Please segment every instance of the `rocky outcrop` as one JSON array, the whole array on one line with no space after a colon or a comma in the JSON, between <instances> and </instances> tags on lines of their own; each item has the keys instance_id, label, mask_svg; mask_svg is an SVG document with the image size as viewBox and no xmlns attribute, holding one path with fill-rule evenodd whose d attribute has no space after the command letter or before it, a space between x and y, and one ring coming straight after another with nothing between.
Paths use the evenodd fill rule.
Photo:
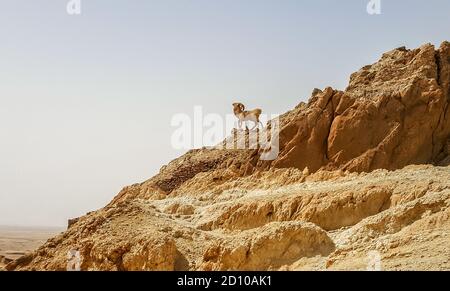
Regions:
<instances>
[{"instance_id":1,"label":"rocky outcrop","mask_svg":"<svg viewBox=\"0 0 450 291\"><path fill-rule=\"evenodd\" d=\"M0 256L0 271L2 271L6 265L10 263L12 260L1 255Z\"/></svg>"},{"instance_id":2,"label":"rocky outcrop","mask_svg":"<svg viewBox=\"0 0 450 291\"><path fill-rule=\"evenodd\" d=\"M398 169L410 164L436 163L445 158L445 146L450 136L449 94L450 44L446 42L436 51L433 45L426 45L414 50L400 48L384 54L380 61L364 68L352 75L347 89L343 92L328 88L311 99L306 110L300 113L294 122L290 122L282 129L281 138L283 142L281 156L272 164L277 167L296 167L302 169L306 167L313 171L325 167L329 169L341 168L345 170L360 172L367 172L382 168L391 170Z\"/></svg>"},{"instance_id":3,"label":"rocky outcrop","mask_svg":"<svg viewBox=\"0 0 450 291\"><path fill-rule=\"evenodd\" d=\"M67 253L73 251L80 252L81 270L287 270L366 269L369 252L376 252L380 255L383 269L419 270L444 270L450 268L448 241L450 237L450 167L412 166L396 171L379 170L369 173L318 172L305 178L304 182L297 182L282 186L276 185L251 190L238 187L222 191L218 194L193 197L180 196L157 200L138 199L109 206L81 218L64 233L50 240L35 252L11 263L6 267L10 270L65 270L67 266ZM177 211L181 206L188 206L189 211ZM255 175L246 180L260 181Z\"/></svg>"},{"instance_id":4,"label":"rocky outcrop","mask_svg":"<svg viewBox=\"0 0 450 291\"><path fill-rule=\"evenodd\" d=\"M127 198L139 197L147 199L160 199L170 195L179 195L183 191L198 189L185 189L186 184L199 185L226 183L259 172L279 168L293 168L310 172L315 172L321 169L357 172L368 172L378 169L396 170L411 164L422 164L449 165L448 145L450 140L450 42L444 42L437 51L431 43L410 51L402 47L386 53L382 57L377 63L365 67L351 76L348 88L344 92L328 88L323 90L315 89L308 104L300 103L295 109L280 116L279 148L280 152L274 161L264 161L259 158L263 150L203 149L193 150L162 168L160 173L146 182L126 188L114 201L121 201ZM203 182L198 182L200 176Z\"/></svg>"},{"instance_id":5,"label":"rocky outcrop","mask_svg":"<svg viewBox=\"0 0 450 291\"><path fill-rule=\"evenodd\" d=\"M315 89L308 103L302 103L280 117L279 156L273 161L261 161L262 149L201 149L193 150L163 167L158 175L142 183L126 187L104 208L77 219L71 220L69 230L50 240L35 252L8 264L7 270L64 270L67 266L67 253L79 251L82 270L281 270L366 269L368 253L375 251L380 257L383 269L449 269L450 187L450 139L450 43L444 42L438 49L429 44L413 50L399 48L384 54L377 63L363 68L351 76L348 88L344 92L329 88Z\"/></svg>"},{"instance_id":6,"label":"rocky outcrop","mask_svg":"<svg viewBox=\"0 0 450 291\"><path fill-rule=\"evenodd\" d=\"M247 231L241 233L235 237L219 241L213 244L204 251L202 262L199 266L201 270L245 270L249 271L258 270L276 269L282 266L292 264L302 257L327 256L335 250L334 244L325 231L311 223L297 222L287 222L285 223L270 223L260 228Z\"/></svg>"}]
</instances>

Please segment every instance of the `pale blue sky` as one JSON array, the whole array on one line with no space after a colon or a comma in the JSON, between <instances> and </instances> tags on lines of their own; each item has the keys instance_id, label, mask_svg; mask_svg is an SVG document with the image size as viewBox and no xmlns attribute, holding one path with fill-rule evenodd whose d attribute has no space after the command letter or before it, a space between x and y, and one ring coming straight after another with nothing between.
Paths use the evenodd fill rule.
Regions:
<instances>
[{"instance_id":1,"label":"pale blue sky","mask_svg":"<svg viewBox=\"0 0 450 291\"><path fill-rule=\"evenodd\" d=\"M177 112L192 113L194 105L202 105L206 113L229 113L233 101L242 101L250 107L262 107L266 112L281 113L306 100L313 88L331 85L344 90L351 72L377 60L382 53L399 46L415 47L428 42L437 44L450 37L450 0L417 1L382 0L382 15L371 16L366 13L367 0L307 0L158 0L82 0L82 15L68 16L65 7L69 0L0 0L0 224L58 226L64 226L67 219L104 206L123 186L142 181L155 174L163 164L180 154L170 147L170 118Z\"/></svg>"}]
</instances>

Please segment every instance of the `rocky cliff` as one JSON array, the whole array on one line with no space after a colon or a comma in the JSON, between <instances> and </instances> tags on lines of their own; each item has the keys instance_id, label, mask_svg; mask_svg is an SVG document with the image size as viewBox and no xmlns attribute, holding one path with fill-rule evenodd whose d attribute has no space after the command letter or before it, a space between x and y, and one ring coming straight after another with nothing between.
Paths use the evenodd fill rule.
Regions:
<instances>
[{"instance_id":1,"label":"rocky cliff","mask_svg":"<svg viewBox=\"0 0 450 291\"><path fill-rule=\"evenodd\" d=\"M280 117L279 157L272 161L261 161L262 150L204 149L191 151L162 168L159 174L145 182L126 187L104 208L73 221L66 232L50 240L35 252L8 264L8 270L58 270L66 268L68 250L80 251L82 270L244 270L363 269L367 267L368 254L375 252L379 255L384 269L450 269L450 162L450 43L445 42L438 49L429 44L413 50L401 48L385 53L377 63L365 67L351 76L348 88L344 92L329 88L314 91L308 103L303 103Z\"/></svg>"}]
</instances>

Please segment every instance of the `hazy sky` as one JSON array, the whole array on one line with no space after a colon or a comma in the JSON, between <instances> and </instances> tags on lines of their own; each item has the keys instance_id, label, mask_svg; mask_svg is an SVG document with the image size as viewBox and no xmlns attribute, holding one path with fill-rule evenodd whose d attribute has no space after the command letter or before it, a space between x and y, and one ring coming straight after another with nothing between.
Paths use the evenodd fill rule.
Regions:
<instances>
[{"instance_id":1,"label":"hazy sky","mask_svg":"<svg viewBox=\"0 0 450 291\"><path fill-rule=\"evenodd\" d=\"M350 73L377 60L383 52L403 45L415 47L428 42L437 44L450 37L450 1L382 0L382 15L369 16L366 11L367 0L304 1L298 0L121 0L82 0L82 15L70 17L66 12L67 0L0 0L0 224L19 225L64 226L68 219L105 206L123 186L143 181L156 173L161 166L181 153L171 148L170 139L174 129L169 125L173 114L180 112L192 114L194 105L203 105L205 113L229 113L233 101L242 101L250 107L262 107L266 112L281 113L306 100L314 87L322 88L329 85L341 89L345 89Z\"/></svg>"}]
</instances>

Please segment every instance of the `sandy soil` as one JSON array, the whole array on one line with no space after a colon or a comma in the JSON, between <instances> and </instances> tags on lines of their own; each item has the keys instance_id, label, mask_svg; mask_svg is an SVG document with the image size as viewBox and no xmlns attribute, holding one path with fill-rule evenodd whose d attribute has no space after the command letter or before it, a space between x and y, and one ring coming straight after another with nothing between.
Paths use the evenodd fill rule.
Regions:
<instances>
[{"instance_id":1,"label":"sandy soil","mask_svg":"<svg viewBox=\"0 0 450 291\"><path fill-rule=\"evenodd\" d=\"M65 229L59 228L16 227L6 226L0 226L0 268L3 267L8 260L15 259L36 249L52 237L64 230Z\"/></svg>"}]
</instances>

